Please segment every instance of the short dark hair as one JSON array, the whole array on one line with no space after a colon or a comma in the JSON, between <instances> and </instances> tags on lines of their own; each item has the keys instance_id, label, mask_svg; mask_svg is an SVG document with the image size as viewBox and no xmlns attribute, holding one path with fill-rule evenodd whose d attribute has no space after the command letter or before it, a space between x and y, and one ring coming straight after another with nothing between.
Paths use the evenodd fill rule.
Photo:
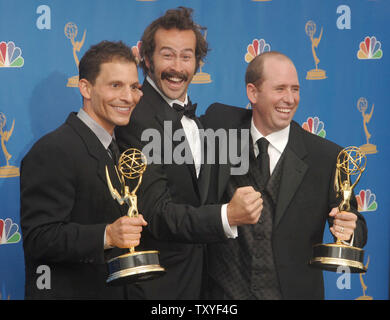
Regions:
<instances>
[{"instance_id":1,"label":"short dark hair","mask_svg":"<svg viewBox=\"0 0 390 320\"><path fill-rule=\"evenodd\" d=\"M121 41L115 42L104 40L97 44L91 46L83 56L80 61L79 66L79 79L84 79L88 80L92 84L94 84L99 74L101 64L112 61L117 59L137 64L136 59L132 52L131 48L129 47Z\"/></svg>"},{"instance_id":2,"label":"short dark hair","mask_svg":"<svg viewBox=\"0 0 390 320\"><path fill-rule=\"evenodd\" d=\"M200 63L205 57L209 49L208 44L201 32L202 31L207 29L195 23L192 18L193 8L178 7L177 9L173 9L167 10L165 14L152 22L145 30L141 39L141 47L140 54L142 58L140 65L142 67L145 77L149 70L145 63L145 57L152 63L152 58L155 48L155 34L158 29L170 30L175 28L179 30L191 30L195 33L196 39L196 48L195 52L196 60L196 70L198 70Z\"/></svg>"},{"instance_id":3,"label":"short dark hair","mask_svg":"<svg viewBox=\"0 0 390 320\"><path fill-rule=\"evenodd\" d=\"M291 59L287 56L284 54L277 51L271 51L269 52L265 52L255 57L249 64L246 71L245 78L245 83L246 85L250 83L254 84L258 87L260 87L264 80L264 63L267 58L274 57L278 57L283 59L283 58L288 60L292 63Z\"/></svg>"}]
</instances>

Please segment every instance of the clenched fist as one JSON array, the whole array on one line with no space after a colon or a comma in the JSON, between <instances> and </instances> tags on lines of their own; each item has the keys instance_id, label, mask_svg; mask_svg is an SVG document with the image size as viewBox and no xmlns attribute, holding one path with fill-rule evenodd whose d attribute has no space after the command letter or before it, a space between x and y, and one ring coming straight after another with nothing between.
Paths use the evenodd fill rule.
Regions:
<instances>
[{"instance_id":1,"label":"clenched fist","mask_svg":"<svg viewBox=\"0 0 390 320\"><path fill-rule=\"evenodd\" d=\"M227 213L228 221L230 226L235 226L249 224L256 224L260 217L263 206L263 201L261 197L261 193L254 190L254 187L249 186L237 188L231 200L228 204L227 209Z\"/></svg>"}]
</instances>

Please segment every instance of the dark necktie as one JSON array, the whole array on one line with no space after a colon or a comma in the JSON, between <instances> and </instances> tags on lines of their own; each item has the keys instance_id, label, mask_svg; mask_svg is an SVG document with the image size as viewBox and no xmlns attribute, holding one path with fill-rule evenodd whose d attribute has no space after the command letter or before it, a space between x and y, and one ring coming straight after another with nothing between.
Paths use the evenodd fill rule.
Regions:
<instances>
[{"instance_id":1,"label":"dark necktie","mask_svg":"<svg viewBox=\"0 0 390 320\"><path fill-rule=\"evenodd\" d=\"M188 101L188 104L184 106L184 107L180 105L175 103L174 102L173 107L178 113L178 118L180 121L183 116L184 115L188 117L188 118L195 119L196 117L195 113L197 105L196 103L194 104L191 103L191 101Z\"/></svg>"},{"instance_id":2,"label":"dark necktie","mask_svg":"<svg viewBox=\"0 0 390 320\"><path fill-rule=\"evenodd\" d=\"M257 157L257 161L260 165L261 175L261 182L260 184L265 187L269 179L270 175L270 161L269 157L268 152L269 141L265 138L263 137L257 141L257 144L259 149L259 153Z\"/></svg>"},{"instance_id":3,"label":"dark necktie","mask_svg":"<svg viewBox=\"0 0 390 320\"><path fill-rule=\"evenodd\" d=\"M115 140L113 138L112 140L108 148L108 149L113 160L115 164L118 164L119 159L120 155L120 152L117 144Z\"/></svg>"}]
</instances>

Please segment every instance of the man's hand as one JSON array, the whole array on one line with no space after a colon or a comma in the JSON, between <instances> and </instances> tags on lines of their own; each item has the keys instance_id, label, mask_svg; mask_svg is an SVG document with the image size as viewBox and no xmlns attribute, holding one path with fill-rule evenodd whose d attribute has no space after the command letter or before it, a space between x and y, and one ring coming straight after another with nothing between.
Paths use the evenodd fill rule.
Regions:
<instances>
[{"instance_id":1,"label":"man's hand","mask_svg":"<svg viewBox=\"0 0 390 320\"><path fill-rule=\"evenodd\" d=\"M263 206L263 201L260 192L255 191L250 185L246 187L237 188L231 200L228 204L227 209L227 215L228 221L230 226L235 226L247 224L256 224L260 217Z\"/></svg>"},{"instance_id":2,"label":"man's hand","mask_svg":"<svg viewBox=\"0 0 390 320\"><path fill-rule=\"evenodd\" d=\"M334 207L329 214L329 216L334 218L333 226L330 229L331 233L337 238L341 240L348 241L350 240L354 231L356 227L357 216L353 213L344 211L339 212L339 209Z\"/></svg>"},{"instance_id":3,"label":"man's hand","mask_svg":"<svg viewBox=\"0 0 390 320\"><path fill-rule=\"evenodd\" d=\"M138 215L138 217L131 218L127 216L121 217L111 224L107 225L106 232L106 241L107 245L113 247L113 246L121 248L129 248L138 246L140 242L142 227L147 225L147 222L144 220L142 215Z\"/></svg>"}]
</instances>

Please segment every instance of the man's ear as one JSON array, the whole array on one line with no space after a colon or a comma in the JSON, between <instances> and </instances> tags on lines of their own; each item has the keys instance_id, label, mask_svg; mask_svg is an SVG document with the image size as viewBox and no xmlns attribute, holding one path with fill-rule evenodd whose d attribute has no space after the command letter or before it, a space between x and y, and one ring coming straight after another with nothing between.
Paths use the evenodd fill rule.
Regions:
<instances>
[{"instance_id":1,"label":"man's ear","mask_svg":"<svg viewBox=\"0 0 390 320\"><path fill-rule=\"evenodd\" d=\"M88 80L84 79L80 79L78 84L80 92L83 97L83 98L88 100L91 99L91 90L92 86Z\"/></svg>"},{"instance_id":2,"label":"man's ear","mask_svg":"<svg viewBox=\"0 0 390 320\"><path fill-rule=\"evenodd\" d=\"M257 102L257 98L258 90L256 86L252 83L248 83L246 87L247 95L248 98L252 105L256 103Z\"/></svg>"}]
</instances>

